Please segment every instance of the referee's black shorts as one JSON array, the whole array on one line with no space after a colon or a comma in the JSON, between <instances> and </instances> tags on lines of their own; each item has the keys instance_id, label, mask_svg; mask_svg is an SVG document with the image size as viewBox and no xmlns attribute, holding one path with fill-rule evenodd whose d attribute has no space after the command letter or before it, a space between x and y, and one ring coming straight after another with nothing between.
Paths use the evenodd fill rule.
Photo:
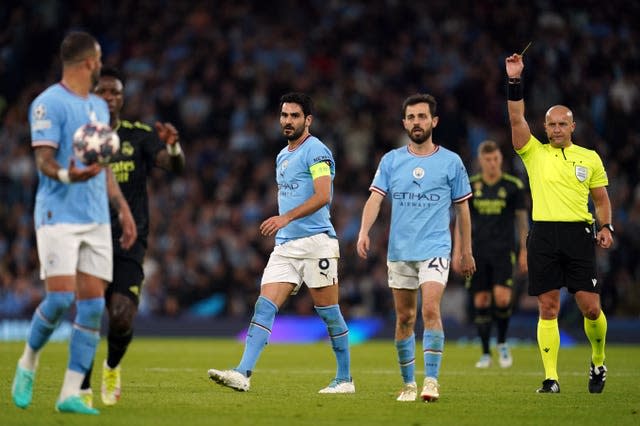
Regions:
<instances>
[{"instance_id":1,"label":"referee's black shorts","mask_svg":"<svg viewBox=\"0 0 640 426\"><path fill-rule=\"evenodd\" d=\"M596 276L595 247L594 229L590 224L582 222L541 222L535 221L532 226L527 239L529 280L528 295L537 296L546 292L566 286L571 294L581 290L600 294L601 285Z\"/></svg>"}]
</instances>

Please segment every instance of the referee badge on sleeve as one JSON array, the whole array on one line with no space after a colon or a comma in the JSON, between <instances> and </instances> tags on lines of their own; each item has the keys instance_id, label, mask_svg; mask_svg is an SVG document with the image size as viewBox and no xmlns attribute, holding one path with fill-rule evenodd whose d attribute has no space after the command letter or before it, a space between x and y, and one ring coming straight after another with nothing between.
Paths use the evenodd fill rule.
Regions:
<instances>
[{"instance_id":1,"label":"referee badge on sleeve","mask_svg":"<svg viewBox=\"0 0 640 426\"><path fill-rule=\"evenodd\" d=\"M575 174L577 178L580 182L584 182L587 178L588 174L588 169L585 167L580 165L576 165L575 168Z\"/></svg>"}]
</instances>

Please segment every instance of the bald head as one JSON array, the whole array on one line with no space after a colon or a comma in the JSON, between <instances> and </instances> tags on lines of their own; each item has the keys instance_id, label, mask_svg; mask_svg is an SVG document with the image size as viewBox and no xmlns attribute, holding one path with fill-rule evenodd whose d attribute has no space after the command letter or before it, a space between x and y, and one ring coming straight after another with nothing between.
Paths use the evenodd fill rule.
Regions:
<instances>
[{"instance_id":1,"label":"bald head","mask_svg":"<svg viewBox=\"0 0 640 426\"><path fill-rule=\"evenodd\" d=\"M550 116L558 117L563 116L571 122L573 122L573 114L571 110L565 106L561 105L554 105L548 109L545 115L545 120L549 121L548 120Z\"/></svg>"},{"instance_id":2,"label":"bald head","mask_svg":"<svg viewBox=\"0 0 640 426\"><path fill-rule=\"evenodd\" d=\"M572 143L571 138L572 134L575 129L575 124L572 111L564 105L555 105L548 109L545 115L545 121L544 125L550 144L556 147L561 148L570 146Z\"/></svg>"}]
</instances>

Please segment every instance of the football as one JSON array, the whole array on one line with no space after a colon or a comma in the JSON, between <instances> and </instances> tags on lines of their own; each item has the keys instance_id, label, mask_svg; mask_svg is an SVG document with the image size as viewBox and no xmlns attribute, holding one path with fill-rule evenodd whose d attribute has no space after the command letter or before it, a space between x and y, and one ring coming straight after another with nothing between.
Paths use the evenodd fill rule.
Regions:
<instances>
[{"instance_id":1,"label":"football","mask_svg":"<svg viewBox=\"0 0 640 426\"><path fill-rule=\"evenodd\" d=\"M120 141L116 132L112 130L110 126L106 124L98 122L91 122L82 126L75 131L73 138L73 151L76 158L86 165L97 163L104 165L108 164L113 156L117 153L120 147Z\"/></svg>"}]
</instances>

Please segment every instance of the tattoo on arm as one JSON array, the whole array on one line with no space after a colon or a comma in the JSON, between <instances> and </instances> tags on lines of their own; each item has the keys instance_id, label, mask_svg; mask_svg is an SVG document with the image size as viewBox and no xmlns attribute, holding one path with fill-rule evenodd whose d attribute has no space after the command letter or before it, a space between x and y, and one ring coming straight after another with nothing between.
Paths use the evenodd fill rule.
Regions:
<instances>
[{"instance_id":1,"label":"tattoo on arm","mask_svg":"<svg viewBox=\"0 0 640 426\"><path fill-rule=\"evenodd\" d=\"M110 204L115 210L119 212L121 207L122 200L122 196L119 194L112 194L109 199Z\"/></svg>"}]
</instances>

